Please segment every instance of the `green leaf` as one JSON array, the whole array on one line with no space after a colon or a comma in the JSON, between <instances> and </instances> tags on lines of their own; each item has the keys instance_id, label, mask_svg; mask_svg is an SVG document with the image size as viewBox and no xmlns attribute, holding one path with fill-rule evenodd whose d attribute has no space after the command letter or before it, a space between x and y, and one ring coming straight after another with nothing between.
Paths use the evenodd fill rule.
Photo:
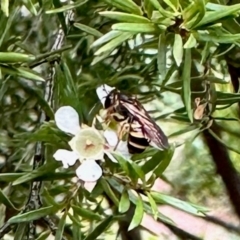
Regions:
<instances>
[{"instance_id":1,"label":"green leaf","mask_svg":"<svg viewBox=\"0 0 240 240\"><path fill-rule=\"evenodd\" d=\"M216 33L211 31L211 32L206 33L204 32L196 32L193 34L195 38L199 41L211 42L216 43L232 43L236 42L240 43L240 34L223 34L225 33L218 34L220 33L216 34Z\"/></svg>"},{"instance_id":2,"label":"green leaf","mask_svg":"<svg viewBox=\"0 0 240 240\"><path fill-rule=\"evenodd\" d=\"M104 53L108 51L113 51L116 47L120 45L127 40L133 37L133 35L134 34L130 33L124 32L126 33L120 33L122 34L116 37L106 44L99 49L95 52L95 55L101 55L99 54Z\"/></svg>"},{"instance_id":3,"label":"green leaf","mask_svg":"<svg viewBox=\"0 0 240 240\"><path fill-rule=\"evenodd\" d=\"M196 28L198 28L204 25L212 23L212 24L225 17L229 17L229 16L238 12L239 10L240 12L240 4L233 4L235 5L228 6L227 5L223 11L223 9L215 10L217 11L206 12L205 16L203 18L195 27Z\"/></svg>"},{"instance_id":4,"label":"green leaf","mask_svg":"<svg viewBox=\"0 0 240 240\"><path fill-rule=\"evenodd\" d=\"M145 10L145 12L146 12L149 19L152 18L152 15L154 8L150 1L151 0L144 0L143 6Z\"/></svg>"},{"instance_id":5,"label":"green leaf","mask_svg":"<svg viewBox=\"0 0 240 240\"><path fill-rule=\"evenodd\" d=\"M130 168L129 167L130 171L130 175L131 177L131 172L133 171L136 173L137 177L141 179L143 182L144 185L145 181L145 175L141 168L142 167L140 167L134 162L130 160L128 160ZM132 168L132 171L131 170Z\"/></svg>"},{"instance_id":6,"label":"green leaf","mask_svg":"<svg viewBox=\"0 0 240 240\"><path fill-rule=\"evenodd\" d=\"M144 212L143 203L143 202L140 196L138 196L138 199L137 199L135 211L132 219L128 228L128 231L130 231L141 224Z\"/></svg>"},{"instance_id":7,"label":"green leaf","mask_svg":"<svg viewBox=\"0 0 240 240\"><path fill-rule=\"evenodd\" d=\"M30 12L35 16L37 16L37 11L32 1L33 0L22 0L23 3Z\"/></svg>"},{"instance_id":8,"label":"green leaf","mask_svg":"<svg viewBox=\"0 0 240 240\"><path fill-rule=\"evenodd\" d=\"M191 55L191 49L185 49L185 57L184 61L182 77L181 77L183 84L183 96L184 104L186 108L188 116L191 122L193 122L193 118L191 106L191 85L190 87L191 81L190 75L191 73L191 60L192 62Z\"/></svg>"},{"instance_id":9,"label":"green leaf","mask_svg":"<svg viewBox=\"0 0 240 240\"><path fill-rule=\"evenodd\" d=\"M67 34L68 33L67 26L65 19L65 14L64 16L63 12L59 12L58 14L57 12L57 16L62 27L65 34ZM52 0L53 6L56 8L61 8L62 6L62 4L60 0Z\"/></svg>"},{"instance_id":10,"label":"green leaf","mask_svg":"<svg viewBox=\"0 0 240 240\"><path fill-rule=\"evenodd\" d=\"M180 34L175 34L174 42L173 47L173 56L175 60L178 67L181 65L183 56L183 43L182 38Z\"/></svg>"},{"instance_id":11,"label":"green leaf","mask_svg":"<svg viewBox=\"0 0 240 240\"><path fill-rule=\"evenodd\" d=\"M113 220L113 216L110 216L108 217L98 224L91 233L84 238L84 240L91 240L96 239L104 232L109 228L110 224L112 224Z\"/></svg>"},{"instance_id":12,"label":"green leaf","mask_svg":"<svg viewBox=\"0 0 240 240\"><path fill-rule=\"evenodd\" d=\"M25 238L28 228L28 224L26 223L19 223L17 226L17 228L14 234L14 240L23 240Z\"/></svg>"},{"instance_id":13,"label":"green leaf","mask_svg":"<svg viewBox=\"0 0 240 240\"><path fill-rule=\"evenodd\" d=\"M206 5L206 9L209 10L216 11L220 10L224 11L227 10L228 6L225 5L212 3L208 2Z\"/></svg>"},{"instance_id":14,"label":"green leaf","mask_svg":"<svg viewBox=\"0 0 240 240\"><path fill-rule=\"evenodd\" d=\"M160 150L150 147L148 148L143 152L139 154L134 154L131 158L131 160L136 161L136 160L140 160L145 158L149 158L147 157L152 156Z\"/></svg>"},{"instance_id":15,"label":"green leaf","mask_svg":"<svg viewBox=\"0 0 240 240\"><path fill-rule=\"evenodd\" d=\"M151 207L154 219L157 220L158 218L158 213L159 213L156 202L154 200L149 192L147 192L147 196Z\"/></svg>"},{"instance_id":16,"label":"green leaf","mask_svg":"<svg viewBox=\"0 0 240 240\"><path fill-rule=\"evenodd\" d=\"M0 188L0 203L4 204L5 206L11 209L11 208L15 210L18 210L13 204L10 200L4 193Z\"/></svg>"},{"instance_id":17,"label":"green leaf","mask_svg":"<svg viewBox=\"0 0 240 240\"><path fill-rule=\"evenodd\" d=\"M142 167L141 167L144 173L146 174L156 168L160 162L161 160L162 162L163 151L157 151L156 153L152 155L151 159L147 160Z\"/></svg>"},{"instance_id":18,"label":"green leaf","mask_svg":"<svg viewBox=\"0 0 240 240\"><path fill-rule=\"evenodd\" d=\"M98 39L94 42L93 43L91 46L91 48L92 48L102 45L102 44L107 42L121 35L123 33L119 31L115 31L113 30L109 32L104 35L100 38Z\"/></svg>"},{"instance_id":19,"label":"green leaf","mask_svg":"<svg viewBox=\"0 0 240 240\"><path fill-rule=\"evenodd\" d=\"M207 42L206 42L204 47L201 53L201 60L200 64L201 64L205 63L209 56L210 52L210 48L212 44L213 43Z\"/></svg>"},{"instance_id":20,"label":"green leaf","mask_svg":"<svg viewBox=\"0 0 240 240\"><path fill-rule=\"evenodd\" d=\"M162 157L160 158L162 159L158 158L159 163L160 162L156 168L155 167L154 173L158 176L162 176L163 173L168 166L171 160L174 153L174 148L173 146L167 150L163 151L162 154L155 155L154 158L157 159L157 157Z\"/></svg>"},{"instance_id":21,"label":"green leaf","mask_svg":"<svg viewBox=\"0 0 240 240\"><path fill-rule=\"evenodd\" d=\"M217 105L221 105L232 104L240 101L240 94L232 93L217 92L217 102L216 100Z\"/></svg>"},{"instance_id":22,"label":"green leaf","mask_svg":"<svg viewBox=\"0 0 240 240\"><path fill-rule=\"evenodd\" d=\"M195 0L194 2L189 9L189 17L185 20L186 24L185 24L188 29L194 28L203 18L205 15L205 1L203 0Z\"/></svg>"},{"instance_id":23,"label":"green leaf","mask_svg":"<svg viewBox=\"0 0 240 240\"><path fill-rule=\"evenodd\" d=\"M12 224L15 223L28 222L36 220L51 214L55 211L53 211L54 207L52 206L47 206L49 207L45 207L35 210L31 211L14 216L8 220L8 223Z\"/></svg>"},{"instance_id":24,"label":"green leaf","mask_svg":"<svg viewBox=\"0 0 240 240\"><path fill-rule=\"evenodd\" d=\"M48 237L51 233L51 231L50 230L46 230L46 231L40 233L40 235L34 240L44 240L48 239Z\"/></svg>"},{"instance_id":25,"label":"green leaf","mask_svg":"<svg viewBox=\"0 0 240 240\"><path fill-rule=\"evenodd\" d=\"M102 187L105 192L113 202L117 207L119 205L119 201L115 194L108 183L105 179L101 178L100 182Z\"/></svg>"},{"instance_id":26,"label":"green leaf","mask_svg":"<svg viewBox=\"0 0 240 240\"><path fill-rule=\"evenodd\" d=\"M84 226L81 226L81 224L79 224L79 219L77 219L77 215L75 213L73 217L71 214L68 214L68 215L73 223L72 226L72 239L75 240L82 240L82 234L81 229L84 229Z\"/></svg>"},{"instance_id":27,"label":"green leaf","mask_svg":"<svg viewBox=\"0 0 240 240\"><path fill-rule=\"evenodd\" d=\"M136 194L134 190L130 190L128 191L131 202L132 202L136 204L138 200L138 196L136 196ZM159 211L158 214L158 218L163 221L171 224L174 224L172 220L166 216L162 214ZM143 201L144 212L150 214L150 215L152 214L152 210L150 205L148 203L144 202Z\"/></svg>"},{"instance_id":28,"label":"green leaf","mask_svg":"<svg viewBox=\"0 0 240 240\"><path fill-rule=\"evenodd\" d=\"M240 150L239 149L234 147L235 146L230 146L232 145L228 144L219 137L210 129L208 129L209 133L220 143L228 149L238 154L240 154Z\"/></svg>"},{"instance_id":29,"label":"green leaf","mask_svg":"<svg viewBox=\"0 0 240 240\"><path fill-rule=\"evenodd\" d=\"M13 185L17 185L22 183L30 181L37 178L41 176L44 176L52 174L55 170L59 164L57 161L53 161L51 162L46 164L42 166L37 169L23 175L13 182Z\"/></svg>"},{"instance_id":30,"label":"green leaf","mask_svg":"<svg viewBox=\"0 0 240 240\"><path fill-rule=\"evenodd\" d=\"M76 83L75 85L74 80L71 74L71 72L69 68L69 67L64 60L62 60L61 65L65 79L65 83L68 87L68 91L65 92L68 92L69 96L66 97L70 98L70 96L74 98L75 97L76 99L77 94Z\"/></svg>"},{"instance_id":31,"label":"green leaf","mask_svg":"<svg viewBox=\"0 0 240 240\"><path fill-rule=\"evenodd\" d=\"M188 39L184 45L183 48L187 49L188 48L195 48L197 44L197 42L193 34L191 33L189 37L188 38Z\"/></svg>"},{"instance_id":32,"label":"green leaf","mask_svg":"<svg viewBox=\"0 0 240 240\"><path fill-rule=\"evenodd\" d=\"M68 212L68 216L71 220L73 223L74 224L80 229L84 227L83 225L77 216L75 214L74 216Z\"/></svg>"},{"instance_id":33,"label":"green leaf","mask_svg":"<svg viewBox=\"0 0 240 240\"><path fill-rule=\"evenodd\" d=\"M177 208L189 213L200 216L204 216L204 213L208 211L208 209L203 207L192 204L189 203L175 198L161 193L152 191L151 194L151 195L156 202L159 203L170 205Z\"/></svg>"},{"instance_id":34,"label":"green leaf","mask_svg":"<svg viewBox=\"0 0 240 240\"><path fill-rule=\"evenodd\" d=\"M102 11L104 12L99 12L99 14L105 17L116 20L121 22L138 23L149 23L150 21L149 19L135 14L123 13L124 12L107 11Z\"/></svg>"},{"instance_id":35,"label":"green leaf","mask_svg":"<svg viewBox=\"0 0 240 240\"><path fill-rule=\"evenodd\" d=\"M149 1L156 10L159 10L157 9L161 8L161 6L159 2L157 1L159 0L149 0Z\"/></svg>"},{"instance_id":36,"label":"green leaf","mask_svg":"<svg viewBox=\"0 0 240 240\"><path fill-rule=\"evenodd\" d=\"M121 167L121 168L126 174L127 175L129 176L130 172L128 162L123 156L117 153L113 153L114 158L117 159L118 162Z\"/></svg>"},{"instance_id":37,"label":"green leaf","mask_svg":"<svg viewBox=\"0 0 240 240\"><path fill-rule=\"evenodd\" d=\"M131 32L135 34L136 33L152 33L156 32L156 28L154 24L150 23L116 23L118 24L113 24L112 27L113 30L117 30L122 31Z\"/></svg>"},{"instance_id":38,"label":"green leaf","mask_svg":"<svg viewBox=\"0 0 240 240\"><path fill-rule=\"evenodd\" d=\"M142 167L143 172L146 174L151 171L154 170L154 174L155 173L159 176L161 176L162 173L166 168L170 162L173 154L174 153L173 148L169 148L168 150L163 151L159 151L153 155L151 159L147 160L145 164Z\"/></svg>"},{"instance_id":39,"label":"green leaf","mask_svg":"<svg viewBox=\"0 0 240 240\"><path fill-rule=\"evenodd\" d=\"M140 7L133 1L131 0L123 0L125 1L119 0L103 0L110 5L111 5L117 8L127 12L139 15L143 15L143 14Z\"/></svg>"},{"instance_id":40,"label":"green leaf","mask_svg":"<svg viewBox=\"0 0 240 240\"><path fill-rule=\"evenodd\" d=\"M127 212L130 206L130 202L129 198L128 193L127 191L123 191L122 195L121 196L120 202L118 207L118 211L121 213L123 213Z\"/></svg>"},{"instance_id":41,"label":"green leaf","mask_svg":"<svg viewBox=\"0 0 240 240\"><path fill-rule=\"evenodd\" d=\"M75 213L83 218L90 220L94 220L98 221L102 220L102 217L96 213L95 213L92 211L75 205L72 205L72 207Z\"/></svg>"},{"instance_id":42,"label":"green leaf","mask_svg":"<svg viewBox=\"0 0 240 240\"><path fill-rule=\"evenodd\" d=\"M170 138L181 135L188 132L195 130L198 128L197 125L190 125L173 133L168 136L168 138Z\"/></svg>"},{"instance_id":43,"label":"green leaf","mask_svg":"<svg viewBox=\"0 0 240 240\"><path fill-rule=\"evenodd\" d=\"M22 62L26 62L30 61L35 60L35 57L34 56L20 53L12 52L0 52L0 63L13 63Z\"/></svg>"},{"instance_id":44,"label":"green leaf","mask_svg":"<svg viewBox=\"0 0 240 240\"><path fill-rule=\"evenodd\" d=\"M12 12L7 20L7 22L5 24L3 29L2 30L0 37L0 48L2 45L3 41L4 41L6 36L8 36L9 30L11 27L15 18L18 14L20 10L20 6L17 7L16 6L13 12Z\"/></svg>"},{"instance_id":45,"label":"green leaf","mask_svg":"<svg viewBox=\"0 0 240 240\"><path fill-rule=\"evenodd\" d=\"M95 29L83 24L79 23L74 23L73 25L83 31L94 36L98 37L102 37L103 35L102 33Z\"/></svg>"},{"instance_id":46,"label":"green leaf","mask_svg":"<svg viewBox=\"0 0 240 240\"><path fill-rule=\"evenodd\" d=\"M88 2L88 0L82 1L84 0L82 0L75 2L76 3L66 5L62 7L57 8L49 10L44 13L48 14L53 14L67 11L71 10L83 5Z\"/></svg>"},{"instance_id":47,"label":"green leaf","mask_svg":"<svg viewBox=\"0 0 240 240\"><path fill-rule=\"evenodd\" d=\"M46 81L41 77L34 71L26 68L20 67L17 68L0 64L0 67L2 71L8 74L13 75L14 75L25 78L32 80L41 81Z\"/></svg>"},{"instance_id":48,"label":"green leaf","mask_svg":"<svg viewBox=\"0 0 240 240\"><path fill-rule=\"evenodd\" d=\"M56 230L55 240L62 240L64 229L66 222L66 218L68 211L67 213L67 209L65 209L65 211L63 215L62 215L58 224L57 231Z\"/></svg>"},{"instance_id":49,"label":"green leaf","mask_svg":"<svg viewBox=\"0 0 240 240\"><path fill-rule=\"evenodd\" d=\"M160 5L160 8L159 6L158 10L163 17L165 18L169 18L170 19L174 18L175 15L179 15L177 14L179 13L175 14L171 12L166 10Z\"/></svg>"},{"instance_id":50,"label":"green leaf","mask_svg":"<svg viewBox=\"0 0 240 240\"><path fill-rule=\"evenodd\" d=\"M165 80L166 72L166 55L167 49L166 38L165 33L161 33L163 34L159 35L158 48L157 60L158 64L158 69L160 75L161 73L161 76L162 82L164 78Z\"/></svg>"},{"instance_id":51,"label":"green leaf","mask_svg":"<svg viewBox=\"0 0 240 240\"><path fill-rule=\"evenodd\" d=\"M9 0L1 0L1 9L6 16L7 18L9 15Z\"/></svg>"},{"instance_id":52,"label":"green leaf","mask_svg":"<svg viewBox=\"0 0 240 240\"><path fill-rule=\"evenodd\" d=\"M24 173L0 173L0 177L1 181L8 182L12 182L22 176L26 174Z\"/></svg>"},{"instance_id":53,"label":"green leaf","mask_svg":"<svg viewBox=\"0 0 240 240\"><path fill-rule=\"evenodd\" d=\"M176 12L178 10L179 6L179 1L177 0L163 0L164 2Z\"/></svg>"}]
</instances>

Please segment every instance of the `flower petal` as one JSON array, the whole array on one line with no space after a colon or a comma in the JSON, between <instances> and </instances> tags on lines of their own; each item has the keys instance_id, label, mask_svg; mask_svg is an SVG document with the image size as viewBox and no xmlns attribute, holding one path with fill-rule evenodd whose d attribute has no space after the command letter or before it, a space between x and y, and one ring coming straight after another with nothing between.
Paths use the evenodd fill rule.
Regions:
<instances>
[{"instance_id":1,"label":"flower petal","mask_svg":"<svg viewBox=\"0 0 240 240\"><path fill-rule=\"evenodd\" d=\"M58 149L60 150L57 150L53 156L57 161L62 161L63 166L64 168L68 168L69 166L73 166L78 158L78 157L77 153L63 149Z\"/></svg>"},{"instance_id":2,"label":"flower petal","mask_svg":"<svg viewBox=\"0 0 240 240\"><path fill-rule=\"evenodd\" d=\"M102 85L96 89L96 90L98 97L100 100L103 106L104 106L106 97L107 97L110 92L114 89L116 88L113 88L105 84Z\"/></svg>"},{"instance_id":3,"label":"flower petal","mask_svg":"<svg viewBox=\"0 0 240 240\"><path fill-rule=\"evenodd\" d=\"M92 192L92 190L93 190L97 183L98 182L86 182L84 183L84 187L88 192Z\"/></svg>"},{"instance_id":4,"label":"flower petal","mask_svg":"<svg viewBox=\"0 0 240 240\"><path fill-rule=\"evenodd\" d=\"M76 173L79 179L83 180L85 182L94 182L98 180L102 175L102 170L101 168L95 161L91 160L86 160L88 161L85 161L77 168Z\"/></svg>"},{"instance_id":5,"label":"flower petal","mask_svg":"<svg viewBox=\"0 0 240 240\"><path fill-rule=\"evenodd\" d=\"M69 144L72 150L78 153L79 156L81 156L81 159L92 159L97 160L101 158L103 158L103 153L105 141L102 135L95 128L89 127L88 128L82 129L69 141Z\"/></svg>"},{"instance_id":6,"label":"flower petal","mask_svg":"<svg viewBox=\"0 0 240 240\"><path fill-rule=\"evenodd\" d=\"M109 130L105 130L104 132L104 136L110 146L115 147L117 145L118 141L118 137L115 131Z\"/></svg>"},{"instance_id":7,"label":"flower petal","mask_svg":"<svg viewBox=\"0 0 240 240\"><path fill-rule=\"evenodd\" d=\"M129 158L133 155L131 154L130 154L128 149L127 142L128 141L120 141L116 149L116 151L120 153L126 158Z\"/></svg>"},{"instance_id":8,"label":"flower petal","mask_svg":"<svg viewBox=\"0 0 240 240\"><path fill-rule=\"evenodd\" d=\"M59 129L65 132L70 133L74 135L80 130L80 126L78 113L75 110L75 109L70 106L63 106L58 109L55 114L55 122Z\"/></svg>"}]
</instances>

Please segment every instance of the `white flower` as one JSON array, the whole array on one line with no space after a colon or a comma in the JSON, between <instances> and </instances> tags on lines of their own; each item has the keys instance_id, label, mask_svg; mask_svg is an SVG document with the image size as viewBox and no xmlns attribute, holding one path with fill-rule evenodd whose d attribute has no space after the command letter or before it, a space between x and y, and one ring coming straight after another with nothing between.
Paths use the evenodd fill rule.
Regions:
<instances>
[{"instance_id":1,"label":"white flower","mask_svg":"<svg viewBox=\"0 0 240 240\"><path fill-rule=\"evenodd\" d=\"M82 159L91 159L95 160L99 159L103 159L104 152L104 144L105 142L103 138L97 130L89 127L85 129L81 129L72 139L69 143L70 146L74 152L78 153L80 161Z\"/></svg>"},{"instance_id":2,"label":"white flower","mask_svg":"<svg viewBox=\"0 0 240 240\"><path fill-rule=\"evenodd\" d=\"M59 129L74 136L69 143L72 151L61 149L57 150L53 156L57 161L62 161L64 169L70 167L68 166L72 166L80 159L81 165L77 168L76 173L79 179L83 180L87 186L87 182L95 183L102 175L102 168L93 160L103 159L104 151L104 146L105 142L103 137L101 135L96 129L91 127L87 127L83 129L80 128L79 119L78 113L70 106L66 106L59 108L55 114L55 122ZM94 184L89 184L92 186Z\"/></svg>"},{"instance_id":3,"label":"white flower","mask_svg":"<svg viewBox=\"0 0 240 240\"><path fill-rule=\"evenodd\" d=\"M105 84L101 85L101 86L97 88L96 92L97 92L98 97L100 100L103 106L105 105L105 102L106 98L111 91L115 89L116 88L113 88Z\"/></svg>"},{"instance_id":4,"label":"white flower","mask_svg":"<svg viewBox=\"0 0 240 240\"><path fill-rule=\"evenodd\" d=\"M132 156L131 155L128 150L127 141L124 141L120 140L119 142L117 135L115 131L111 130L105 130L104 132L104 136L108 143L110 148L106 151L105 152L108 157L114 162L118 162L117 161L112 154L113 151L120 153L124 158L128 159ZM116 150L115 148L116 146Z\"/></svg>"}]
</instances>

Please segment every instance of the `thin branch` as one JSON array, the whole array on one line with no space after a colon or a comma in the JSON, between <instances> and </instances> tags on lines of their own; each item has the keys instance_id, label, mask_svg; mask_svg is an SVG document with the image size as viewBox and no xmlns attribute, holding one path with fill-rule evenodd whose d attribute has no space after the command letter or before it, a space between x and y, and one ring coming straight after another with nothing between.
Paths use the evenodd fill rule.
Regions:
<instances>
[{"instance_id":1,"label":"thin branch","mask_svg":"<svg viewBox=\"0 0 240 240\"><path fill-rule=\"evenodd\" d=\"M175 226L168 223L162 222L160 223L162 223L171 230L171 232L181 239L184 240L202 240L202 238L200 238L194 235L179 228Z\"/></svg>"},{"instance_id":2,"label":"thin branch","mask_svg":"<svg viewBox=\"0 0 240 240\"><path fill-rule=\"evenodd\" d=\"M42 185L42 181L33 181L31 184L28 200L23 211L21 213L41 208L42 202L40 194ZM49 73L46 79L44 89L44 100L48 103L50 107L54 109L53 98L53 94L55 74L55 64L52 63L49 69ZM43 165L45 161L45 150L44 146L42 142L37 142L36 144L34 157L33 160L33 170L37 169ZM65 39L65 35L61 25L60 25L58 33L55 41L51 49L51 52L55 51L55 52L62 48ZM36 225L33 221L29 223L28 228L27 239L32 240L36 238ZM11 231L15 226L17 224L9 224L7 221L0 229L0 238L4 237L4 235ZM50 218L51 217L47 216L43 219L45 221L54 236L56 233L57 228L55 224ZM38 127L45 121L49 121L51 119L46 114L44 110L39 107L40 114L38 120ZM66 20L67 26L74 16L72 11L68 11L66 15ZM64 237L62 239L66 240Z\"/></svg>"},{"instance_id":3,"label":"thin branch","mask_svg":"<svg viewBox=\"0 0 240 240\"><path fill-rule=\"evenodd\" d=\"M49 106L54 109L53 97L54 81L56 72L54 63L51 63L49 70L49 74L45 82L44 94L44 98L46 102L48 102ZM25 209L39 209L42 205L40 194L42 183L41 181L32 181L31 189L28 202ZM45 148L42 142L38 142L36 145L33 169L34 170L38 168L44 164L44 156ZM65 35L62 27L60 24L58 33L54 43L51 49L51 52L62 48L65 39ZM47 224L53 235L56 233L57 228L54 223L47 215L44 220ZM50 119L42 109L40 109L41 112L39 122L40 126L44 121L49 121ZM29 222L29 238L32 237L34 239L36 231L35 230L36 226ZM72 20L73 15L73 11L68 11L65 17L66 21L67 26L71 17Z\"/></svg>"},{"instance_id":4,"label":"thin branch","mask_svg":"<svg viewBox=\"0 0 240 240\"><path fill-rule=\"evenodd\" d=\"M239 219L240 219L240 179L239 174L234 167L228 154L228 152L225 146L224 146L216 140L208 130L205 130L203 133L204 138L207 145L212 156L212 158L216 166L217 173L220 175L225 185L231 202ZM211 129L219 138L221 138L220 129L216 122L213 122Z\"/></svg>"},{"instance_id":5,"label":"thin branch","mask_svg":"<svg viewBox=\"0 0 240 240\"><path fill-rule=\"evenodd\" d=\"M12 225L7 222L0 228L0 238L1 240L4 236L5 235L11 231L13 229L14 225Z\"/></svg>"},{"instance_id":6,"label":"thin branch","mask_svg":"<svg viewBox=\"0 0 240 240\"><path fill-rule=\"evenodd\" d=\"M218 218L211 216L208 215L203 218L202 219L213 223L222 227L228 230L229 231L236 232L234 233L240 234L240 227L232 224L230 223L225 222Z\"/></svg>"}]
</instances>

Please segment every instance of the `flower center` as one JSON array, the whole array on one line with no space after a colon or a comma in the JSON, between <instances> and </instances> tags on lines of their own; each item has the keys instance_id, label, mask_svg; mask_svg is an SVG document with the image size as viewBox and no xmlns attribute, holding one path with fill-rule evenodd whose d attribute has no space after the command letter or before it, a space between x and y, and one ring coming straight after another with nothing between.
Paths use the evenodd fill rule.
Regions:
<instances>
[{"instance_id":1,"label":"flower center","mask_svg":"<svg viewBox=\"0 0 240 240\"><path fill-rule=\"evenodd\" d=\"M81 158L93 158L91 159L97 158L99 154L103 153L104 147L104 140L102 136L100 135L98 131L93 128L85 128L87 129L82 129L69 143L72 149L77 152Z\"/></svg>"},{"instance_id":2,"label":"flower center","mask_svg":"<svg viewBox=\"0 0 240 240\"><path fill-rule=\"evenodd\" d=\"M86 142L85 150L89 149L90 148L94 147L94 145L91 140L87 139Z\"/></svg>"}]
</instances>

